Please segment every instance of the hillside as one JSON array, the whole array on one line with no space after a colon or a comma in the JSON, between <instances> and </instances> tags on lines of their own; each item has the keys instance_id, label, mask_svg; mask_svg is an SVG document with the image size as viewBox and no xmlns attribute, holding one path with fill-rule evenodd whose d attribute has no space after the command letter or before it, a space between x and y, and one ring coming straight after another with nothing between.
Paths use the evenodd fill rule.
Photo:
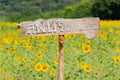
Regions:
<instances>
[{"instance_id":1,"label":"hillside","mask_svg":"<svg viewBox=\"0 0 120 80\"><path fill-rule=\"evenodd\" d=\"M6 15L7 17L11 16L9 17L14 16L18 16L22 15L23 18L24 16L27 20L27 17L33 16L33 18L36 18L42 14L47 12L61 10L59 9L64 9L65 6L69 6L74 5L80 2L80 0L1 0L0 3L0 18L3 18L1 19L5 18Z\"/></svg>"},{"instance_id":2,"label":"hillside","mask_svg":"<svg viewBox=\"0 0 120 80\"><path fill-rule=\"evenodd\" d=\"M0 21L14 21L16 22L28 20L32 20L40 18L72 18L90 17L100 17L100 19L106 19L119 20L120 18L120 0L11 0L1 0L0 3Z\"/></svg>"}]
</instances>

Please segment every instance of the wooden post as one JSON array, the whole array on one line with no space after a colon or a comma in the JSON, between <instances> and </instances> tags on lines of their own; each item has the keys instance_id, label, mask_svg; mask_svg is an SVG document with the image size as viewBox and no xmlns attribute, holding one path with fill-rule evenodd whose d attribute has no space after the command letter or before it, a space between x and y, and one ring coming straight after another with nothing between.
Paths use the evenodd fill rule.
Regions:
<instances>
[{"instance_id":1,"label":"wooden post","mask_svg":"<svg viewBox=\"0 0 120 80\"><path fill-rule=\"evenodd\" d=\"M58 80L64 80L64 35L59 35L59 58L58 71Z\"/></svg>"}]
</instances>

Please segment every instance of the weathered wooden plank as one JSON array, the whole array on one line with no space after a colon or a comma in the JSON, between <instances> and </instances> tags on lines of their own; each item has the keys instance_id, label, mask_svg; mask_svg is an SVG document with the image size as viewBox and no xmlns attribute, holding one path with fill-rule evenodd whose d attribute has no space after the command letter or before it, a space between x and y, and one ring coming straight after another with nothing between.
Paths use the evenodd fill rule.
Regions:
<instances>
[{"instance_id":1,"label":"weathered wooden plank","mask_svg":"<svg viewBox=\"0 0 120 80\"><path fill-rule=\"evenodd\" d=\"M99 18L83 18L79 19L45 19L47 20L41 19L33 21L28 21L22 22L19 24L22 28L22 32L24 36L35 36L50 35L57 35L72 34L83 34L88 38L95 38L97 36L99 29L99 22L100 22Z\"/></svg>"}]
</instances>

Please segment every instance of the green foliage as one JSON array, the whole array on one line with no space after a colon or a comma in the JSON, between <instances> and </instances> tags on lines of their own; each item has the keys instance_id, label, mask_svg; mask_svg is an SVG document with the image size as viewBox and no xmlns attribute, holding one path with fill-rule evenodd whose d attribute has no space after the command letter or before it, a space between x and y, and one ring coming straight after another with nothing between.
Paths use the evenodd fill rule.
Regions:
<instances>
[{"instance_id":1,"label":"green foliage","mask_svg":"<svg viewBox=\"0 0 120 80\"><path fill-rule=\"evenodd\" d=\"M6 21L4 20L11 21L17 21L34 20L40 18L72 18L90 17L100 17L102 19L120 19L120 15L119 17L120 11L120 0L34 0L36 1L28 0L20 0L22 1L15 0L9 1L11 0L1 0L0 3L0 22L1 20Z\"/></svg>"},{"instance_id":2,"label":"green foliage","mask_svg":"<svg viewBox=\"0 0 120 80\"><path fill-rule=\"evenodd\" d=\"M97 0L99 1L95 1L91 9L91 12L94 14L92 15L96 17L97 16L101 18L102 19L120 19L120 15L119 17L120 11L120 1L118 0Z\"/></svg>"},{"instance_id":3,"label":"green foliage","mask_svg":"<svg viewBox=\"0 0 120 80\"><path fill-rule=\"evenodd\" d=\"M45 19L54 18L63 18L64 16L64 11L60 10L59 11L55 11L46 13L41 15L40 17Z\"/></svg>"},{"instance_id":4,"label":"green foliage","mask_svg":"<svg viewBox=\"0 0 120 80\"><path fill-rule=\"evenodd\" d=\"M69 6L65 7L63 11L61 12L63 13L60 13L60 17L65 18L76 18L87 17L91 16L91 12L90 11L92 3L91 5L90 1L92 0L87 1L87 0L83 1L80 2L80 3L75 6ZM55 16L56 12L50 12L49 15L51 14L55 14L54 15L54 17L58 17L57 16L56 14ZM44 14L46 16L49 14ZM57 11L59 12L61 11Z\"/></svg>"},{"instance_id":5,"label":"green foliage","mask_svg":"<svg viewBox=\"0 0 120 80\"><path fill-rule=\"evenodd\" d=\"M59 13L58 9L59 10L64 9L64 7L69 5L73 5L77 3L79 3L80 0L73 0L75 1L71 0L34 0L36 1L32 0L11 0L13 1L9 0L1 0L0 3L0 19L5 18L5 20L10 21L20 21L27 20L31 20L39 18L46 17L48 18L52 16L47 15L47 16L40 15L45 13L48 14L48 13L54 11L52 12L56 15L55 16L51 14L54 17L56 17ZM62 16L57 16L60 17Z\"/></svg>"},{"instance_id":6,"label":"green foliage","mask_svg":"<svg viewBox=\"0 0 120 80\"><path fill-rule=\"evenodd\" d=\"M86 17L91 16L90 9L91 6L90 3L91 2L83 1L77 6L76 7L73 11L72 17L75 18Z\"/></svg>"},{"instance_id":7,"label":"green foliage","mask_svg":"<svg viewBox=\"0 0 120 80\"><path fill-rule=\"evenodd\" d=\"M65 13L64 14L66 18L71 18L71 16L73 12L73 10L74 8L70 6L69 6L65 8Z\"/></svg>"}]
</instances>

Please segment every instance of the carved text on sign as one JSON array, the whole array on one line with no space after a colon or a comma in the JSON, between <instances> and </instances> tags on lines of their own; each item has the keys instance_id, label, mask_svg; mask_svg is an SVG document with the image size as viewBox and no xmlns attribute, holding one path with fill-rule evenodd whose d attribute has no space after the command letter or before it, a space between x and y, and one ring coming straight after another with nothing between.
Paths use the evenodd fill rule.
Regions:
<instances>
[{"instance_id":1,"label":"carved text on sign","mask_svg":"<svg viewBox=\"0 0 120 80\"><path fill-rule=\"evenodd\" d=\"M26 35L30 35L28 36L35 35L56 35L71 34L85 34L89 39L91 33L91 38L96 36L97 32L98 34L99 26L99 19L97 18L83 18L81 19L54 19L42 20L42 19L34 21L30 21L21 23L21 25L23 29L23 34Z\"/></svg>"}]
</instances>

